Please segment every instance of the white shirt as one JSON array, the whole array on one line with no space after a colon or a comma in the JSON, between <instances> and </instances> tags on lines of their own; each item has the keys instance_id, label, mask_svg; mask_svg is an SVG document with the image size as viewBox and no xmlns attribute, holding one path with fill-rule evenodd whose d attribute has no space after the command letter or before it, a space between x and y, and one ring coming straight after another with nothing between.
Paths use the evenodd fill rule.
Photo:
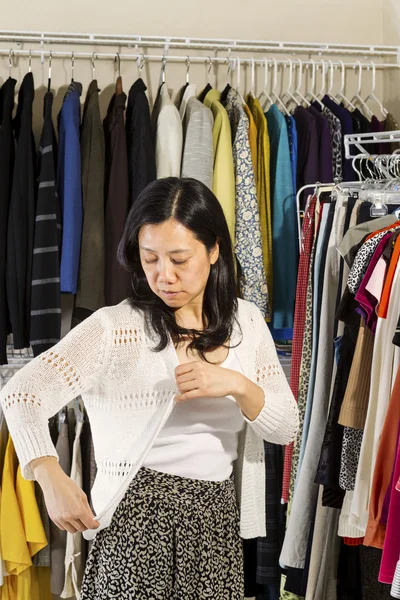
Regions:
<instances>
[{"instance_id":1,"label":"white shirt","mask_svg":"<svg viewBox=\"0 0 400 600\"><path fill-rule=\"evenodd\" d=\"M100 309L73 329L55 346L37 357L16 373L0 392L0 399L21 467L22 475L29 480L35 478L29 464L33 459L43 456L57 456L48 428L48 419L74 398L81 395L90 420L98 471L91 495L100 529L84 532L87 539L109 525L114 512L167 420L175 404L176 386L175 371L178 361L176 351L171 341L160 353L152 351L160 339L148 325L142 312L131 308L127 300L118 305ZM238 310L231 337L231 343L245 376L260 386L265 394L265 404L254 422L243 417L246 426L239 436L238 459L235 463L235 481L240 504L241 532L243 538L266 536L265 515L265 465L263 440L285 445L294 440L298 427L298 409L278 359L272 337L261 313L254 304L238 299Z\"/></svg>"},{"instance_id":2,"label":"white shirt","mask_svg":"<svg viewBox=\"0 0 400 600\"><path fill-rule=\"evenodd\" d=\"M229 478L233 469L233 463L238 455L238 434L244 428L245 423L239 407L232 396L217 398L203 397L180 403L176 403L164 427L157 438L144 463L145 467L158 471L187 478L214 481L222 481ZM242 372L240 365L234 350L230 348L228 356L221 367Z\"/></svg>"}]
</instances>

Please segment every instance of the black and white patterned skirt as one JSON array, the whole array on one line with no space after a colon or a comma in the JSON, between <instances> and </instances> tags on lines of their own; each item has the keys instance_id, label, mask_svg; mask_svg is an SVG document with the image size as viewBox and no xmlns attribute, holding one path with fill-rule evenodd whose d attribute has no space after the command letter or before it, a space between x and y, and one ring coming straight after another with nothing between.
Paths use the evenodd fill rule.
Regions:
<instances>
[{"instance_id":1,"label":"black and white patterned skirt","mask_svg":"<svg viewBox=\"0 0 400 600\"><path fill-rule=\"evenodd\" d=\"M244 595L243 556L242 541L239 534L239 514L233 478L222 482L211 482L184 478L142 468L132 482L124 498L118 507L108 528L99 532L95 538L87 563L82 588L81 600L242 600Z\"/></svg>"}]
</instances>

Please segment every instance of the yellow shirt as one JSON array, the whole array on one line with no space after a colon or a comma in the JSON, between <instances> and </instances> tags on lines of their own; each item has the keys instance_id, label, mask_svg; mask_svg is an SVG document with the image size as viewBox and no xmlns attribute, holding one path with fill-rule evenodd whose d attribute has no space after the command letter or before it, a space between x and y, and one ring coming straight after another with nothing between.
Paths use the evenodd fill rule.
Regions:
<instances>
[{"instance_id":1,"label":"yellow shirt","mask_svg":"<svg viewBox=\"0 0 400 600\"><path fill-rule=\"evenodd\" d=\"M32 557L48 544L40 516L35 494L34 483L23 479L18 465L18 461L11 438L8 439L3 471L0 520L0 535L2 555L8 575L5 579L2 594L2 600L46 600L51 597L50 592L50 569L42 567L38 568L32 566Z\"/></svg>"},{"instance_id":2,"label":"yellow shirt","mask_svg":"<svg viewBox=\"0 0 400 600\"><path fill-rule=\"evenodd\" d=\"M209 91L204 100L204 104L212 110L214 118L213 135L214 164L213 177L213 191L220 203L223 209L233 244L235 239L235 181L232 148L231 128L229 119L226 111L220 101L220 92L213 89Z\"/></svg>"},{"instance_id":3,"label":"yellow shirt","mask_svg":"<svg viewBox=\"0 0 400 600\"><path fill-rule=\"evenodd\" d=\"M272 248L272 218L270 188L270 145L267 121L258 99L248 94L247 101L248 105L252 113L257 130L257 169L255 170L257 195L259 206L260 222L263 250L264 265L267 281L270 302L273 306L273 271Z\"/></svg>"}]
</instances>

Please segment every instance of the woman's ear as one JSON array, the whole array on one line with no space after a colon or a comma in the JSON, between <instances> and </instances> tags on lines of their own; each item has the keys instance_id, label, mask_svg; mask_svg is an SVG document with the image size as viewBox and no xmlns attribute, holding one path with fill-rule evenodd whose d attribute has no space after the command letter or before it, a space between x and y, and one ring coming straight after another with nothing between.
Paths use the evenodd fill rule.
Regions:
<instances>
[{"instance_id":1,"label":"woman's ear","mask_svg":"<svg viewBox=\"0 0 400 600\"><path fill-rule=\"evenodd\" d=\"M216 263L219 257L219 241L217 241L213 249L211 250L210 255L210 264L212 265Z\"/></svg>"}]
</instances>

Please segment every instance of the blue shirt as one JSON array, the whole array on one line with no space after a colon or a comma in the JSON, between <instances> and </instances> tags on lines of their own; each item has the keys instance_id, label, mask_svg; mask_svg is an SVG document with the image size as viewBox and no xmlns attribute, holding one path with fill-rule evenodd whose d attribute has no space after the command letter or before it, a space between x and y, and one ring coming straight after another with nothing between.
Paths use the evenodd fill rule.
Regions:
<instances>
[{"instance_id":1,"label":"blue shirt","mask_svg":"<svg viewBox=\"0 0 400 600\"><path fill-rule=\"evenodd\" d=\"M80 97L82 89L81 84L71 83L67 93L59 117L59 147L57 177L57 183L63 223L63 232L61 256L60 278L61 292L77 293L83 217L81 170L80 135Z\"/></svg>"},{"instance_id":2,"label":"blue shirt","mask_svg":"<svg viewBox=\"0 0 400 600\"><path fill-rule=\"evenodd\" d=\"M297 232L296 207L293 183L292 161L289 145L288 130L284 116L279 110L276 105L272 105L266 115L270 140L271 155L270 170L272 210L273 260L273 277L274 281L272 325L274 329L293 328L294 309L297 279L298 241Z\"/></svg>"}]
</instances>

